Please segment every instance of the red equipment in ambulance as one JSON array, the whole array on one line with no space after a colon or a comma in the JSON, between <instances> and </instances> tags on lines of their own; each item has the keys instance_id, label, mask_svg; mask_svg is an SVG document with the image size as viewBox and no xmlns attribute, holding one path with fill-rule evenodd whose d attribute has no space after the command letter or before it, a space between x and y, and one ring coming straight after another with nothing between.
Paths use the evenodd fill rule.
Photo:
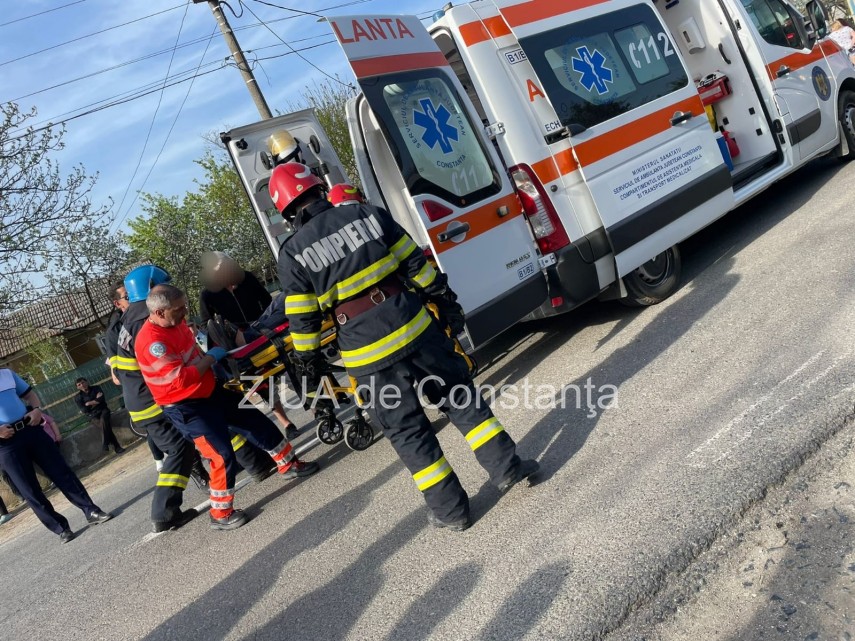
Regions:
<instances>
[{"instance_id":1,"label":"red equipment in ambulance","mask_svg":"<svg viewBox=\"0 0 855 641\"><path fill-rule=\"evenodd\" d=\"M449 276L467 314L466 338L476 348L520 320L565 312L593 298L620 298L638 305L656 304L679 286L680 258L677 244L815 157L828 153L849 158L855 155L855 69L828 35L826 12L818 1L807 2L807 17L784 0L578 0L568 4L545 0L481 0L445 8L427 28L415 16L357 15L330 17L329 22L363 90L346 108L362 188L369 202L386 207ZM274 253L288 230L265 194L272 158L264 149L272 132L285 128L303 145L303 159L331 185L344 180L344 170L314 114L304 111L222 133Z\"/></svg>"}]
</instances>

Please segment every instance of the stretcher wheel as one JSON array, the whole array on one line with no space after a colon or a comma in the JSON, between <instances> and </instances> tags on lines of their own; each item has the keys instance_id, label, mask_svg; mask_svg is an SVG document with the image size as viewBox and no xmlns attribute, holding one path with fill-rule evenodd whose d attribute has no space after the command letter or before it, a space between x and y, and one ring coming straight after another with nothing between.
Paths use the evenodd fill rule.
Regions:
<instances>
[{"instance_id":1,"label":"stretcher wheel","mask_svg":"<svg viewBox=\"0 0 855 641\"><path fill-rule=\"evenodd\" d=\"M374 436L374 431L370 424L361 417L357 417L349 421L346 428L344 437L346 445L352 450L357 451L362 451L368 448L372 444Z\"/></svg>"},{"instance_id":2,"label":"stretcher wheel","mask_svg":"<svg viewBox=\"0 0 855 641\"><path fill-rule=\"evenodd\" d=\"M318 423L316 431L317 436L321 442L328 445L332 445L341 441L344 436L344 430L343 426L337 419L334 414L318 416Z\"/></svg>"}]
</instances>

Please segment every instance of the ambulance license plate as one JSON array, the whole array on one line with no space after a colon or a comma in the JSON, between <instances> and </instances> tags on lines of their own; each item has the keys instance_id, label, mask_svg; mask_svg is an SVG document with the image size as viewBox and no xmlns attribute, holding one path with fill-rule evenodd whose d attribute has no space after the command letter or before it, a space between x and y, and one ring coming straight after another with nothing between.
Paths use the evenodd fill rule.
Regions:
<instances>
[{"instance_id":1,"label":"ambulance license plate","mask_svg":"<svg viewBox=\"0 0 855 641\"><path fill-rule=\"evenodd\" d=\"M535 268L534 263L530 263L517 270L519 280L523 280L528 277L535 273Z\"/></svg>"}]
</instances>

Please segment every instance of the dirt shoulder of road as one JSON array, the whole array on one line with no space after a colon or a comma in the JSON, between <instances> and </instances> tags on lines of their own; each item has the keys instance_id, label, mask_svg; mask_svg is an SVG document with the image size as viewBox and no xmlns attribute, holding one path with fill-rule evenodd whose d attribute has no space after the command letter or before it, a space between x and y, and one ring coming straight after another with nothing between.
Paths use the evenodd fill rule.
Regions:
<instances>
[{"instance_id":1,"label":"dirt shoulder of road","mask_svg":"<svg viewBox=\"0 0 855 641\"><path fill-rule=\"evenodd\" d=\"M87 490L94 499L100 489L112 483L119 477L130 472L135 471L148 464L154 469L154 462L145 441L141 440L128 446L122 455L109 454L88 466L75 471ZM24 502L9 510L13 516L12 520L0 526L0 544L7 542L34 527L43 527L34 514ZM53 486L45 493L57 511L64 512L67 508L75 509L61 493ZM110 511L110 505L100 505L103 510ZM151 477L154 479L154 470Z\"/></svg>"},{"instance_id":2,"label":"dirt shoulder of road","mask_svg":"<svg viewBox=\"0 0 855 641\"><path fill-rule=\"evenodd\" d=\"M611 641L756 640L780 641L855 640L855 421L850 417L840 431L780 485L768 491L765 499L754 505L731 531L665 587L652 601L639 608L620 628L608 637Z\"/></svg>"}]
</instances>

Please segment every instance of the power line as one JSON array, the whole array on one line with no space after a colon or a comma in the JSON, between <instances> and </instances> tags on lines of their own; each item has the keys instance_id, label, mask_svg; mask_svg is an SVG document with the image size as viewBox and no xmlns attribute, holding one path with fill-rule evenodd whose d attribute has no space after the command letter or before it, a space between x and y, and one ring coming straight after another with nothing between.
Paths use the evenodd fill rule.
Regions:
<instances>
[{"instance_id":1,"label":"power line","mask_svg":"<svg viewBox=\"0 0 855 641\"><path fill-rule=\"evenodd\" d=\"M149 53L78 77L37 90L21 96L5 100L5 102L16 102L67 85L150 59L173 51L177 48L181 49L209 40L214 36L203 36L188 41L172 48L168 48ZM373 0L357 0L327 7L320 10L326 11L371 1ZM261 22L258 22L233 28L234 32L267 25ZM309 37L295 40L292 42L302 42L313 38L324 37L324 33ZM295 18L300 16L287 16L287 17L270 21L267 24ZM256 51L265 48L275 46L286 46L281 44L257 48ZM81 2L86 0L77 0Z\"/></svg>"},{"instance_id":2,"label":"power line","mask_svg":"<svg viewBox=\"0 0 855 641\"><path fill-rule=\"evenodd\" d=\"M275 4L261 0L255 0L257 3L284 10L290 11L295 13L321 18L325 17L320 14L313 12L309 12L296 9Z\"/></svg>"},{"instance_id":3,"label":"power line","mask_svg":"<svg viewBox=\"0 0 855 641\"><path fill-rule=\"evenodd\" d=\"M196 76L201 68L213 37L217 31L217 27L215 26L207 43L200 59L183 100L178 109L161 147L140 187L138 188L134 197L124 215L120 215L116 222L116 230L127 217L141 192L145 186L160 158L166 146L181 113L188 99L194 83Z\"/></svg>"},{"instance_id":4,"label":"power line","mask_svg":"<svg viewBox=\"0 0 855 641\"><path fill-rule=\"evenodd\" d=\"M63 46L119 28L145 20L168 12L180 8L184 4L180 4L173 7L145 16L123 23L116 25L88 34L33 52L24 55L4 62L0 62L0 67L29 58L36 55L59 48Z\"/></svg>"},{"instance_id":5,"label":"power line","mask_svg":"<svg viewBox=\"0 0 855 641\"><path fill-rule=\"evenodd\" d=\"M34 134L50 128L105 109L127 103L159 91L159 87L163 81L159 80L125 92L55 115L32 124ZM203 64L203 68L215 65L220 65L219 67L202 72L186 78L176 79L182 76L192 72L187 70L175 74L169 79L175 81L165 86L168 88L217 71L227 66L218 60ZM335 39L302 48L299 51L308 50L335 43ZM260 58L261 61L284 57L293 54L290 50L282 54ZM18 140L26 135L13 132L14 134L10 141ZM249 51L255 51L283 45L270 45ZM75 112L89 107L94 107L77 114ZM65 118L60 118L69 114L76 114ZM311 36L313 38L322 36Z\"/></svg>"},{"instance_id":6,"label":"power line","mask_svg":"<svg viewBox=\"0 0 855 641\"><path fill-rule=\"evenodd\" d=\"M20 139L31 133L36 133L52 128L56 126L99 111L126 103L160 91L163 89L171 87L220 70L225 67L224 65L169 84L162 88L158 88L148 91L130 96L121 100L117 100L70 117L39 127L31 129L27 129L25 133L19 134L7 139L7 143Z\"/></svg>"},{"instance_id":7,"label":"power line","mask_svg":"<svg viewBox=\"0 0 855 641\"><path fill-rule=\"evenodd\" d=\"M7 26L19 22L65 8L74 5L79 4L87 0L76 0L74 1L57 7L32 14L19 18L4 23L0 23L0 27Z\"/></svg>"},{"instance_id":8,"label":"power line","mask_svg":"<svg viewBox=\"0 0 855 641\"><path fill-rule=\"evenodd\" d=\"M11 142L24 138L29 132L38 133L94 113L130 102L167 88L175 86L215 72L225 67L220 61L214 61L202 65L201 69L216 65L221 66L196 73L189 77L179 78L192 72L187 70L175 74L170 78L171 82L163 86L160 80L112 96L41 120L31 125L32 129L18 130L7 141ZM299 51L304 51L335 43L334 39L325 42L276 55L258 58L258 61L270 60L295 54ZM322 9L324 11L367 2L372 0L358 0L354 2L347 2ZM235 28L234 31L261 26L260 22ZM252 50L248 52L280 46L289 46L288 43L269 45ZM267 24L294 18L299 16L289 16L285 18L268 21ZM196 43L212 39L209 37L202 37L192 42ZM427 19L432 15L426 12L425 16L420 16L421 21ZM305 40L323 36L317 35L303 39ZM81 109L87 109L79 113L74 113ZM67 115L67 118L60 118Z\"/></svg>"},{"instance_id":9,"label":"power line","mask_svg":"<svg viewBox=\"0 0 855 641\"><path fill-rule=\"evenodd\" d=\"M192 0L187 0L185 4L185 10L180 23L175 46L173 50L163 82L163 86L147 133L141 153L134 171L117 209L117 211L121 212L122 207L135 178L140 167L155 123L157 115L163 99L164 91L175 56L175 51L179 42L185 20Z\"/></svg>"},{"instance_id":10,"label":"power line","mask_svg":"<svg viewBox=\"0 0 855 641\"><path fill-rule=\"evenodd\" d=\"M98 70L54 85L40 89L18 97L10 99L8 102L15 102L64 86L127 66L183 48L196 44L205 40L207 38L204 37L186 42L173 48L168 48L157 51ZM214 37L210 35L207 39L210 40Z\"/></svg>"},{"instance_id":11,"label":"power line","mask_svg":"<svg viewBox=\"0 0 855 641\"><path fill-rule=\"evenodd\" d=\"M243 0L238 0L241 6L245 7L255 19L262 23L267 29L271 33L284 44L303 61L328 78L344 86L352 87L352 85L344 82L338 78L331 75L312 62L302 55L288 43L283 39L268 25L255 14L250 7L243 2ZM349 4L360 4L369 0L358 0ZM310 14L314 15L318 14Z\"/></svg>"},{"instance_id":12,"label":"power line","mask_svg":"<svg viewBox=\"0 0 855 641\"><path fill-rule=\"evenodd\" d=\"M65 112L60 113L33 123L33 127L48 123L55 125L74 119L81 115L87 115L108 107L127 102L154 93L163 81L159 80L141 86L76 108ZM57 120L65 116L95 106L99 107L73 117L62 120ZM184 70L173 75L169 80L174 80L192 72L188 70ZM209 71L216 71L226 66L218 61L213 61L202 66L207 67L219 64L222 66ZM171 83L168 87L174 86L194 79L189 77ZM208 71L197 76L206 75Z\"/></svg>"}]
</instances>

